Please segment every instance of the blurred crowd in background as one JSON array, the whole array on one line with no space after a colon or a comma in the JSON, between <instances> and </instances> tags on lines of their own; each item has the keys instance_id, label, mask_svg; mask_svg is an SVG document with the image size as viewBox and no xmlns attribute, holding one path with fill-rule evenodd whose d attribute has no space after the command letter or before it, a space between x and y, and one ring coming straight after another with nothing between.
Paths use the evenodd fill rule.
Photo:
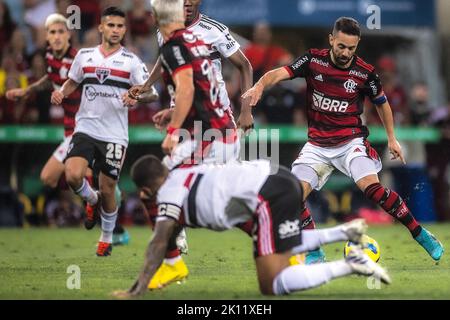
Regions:
<instances>
[{"instance_id":1,"label":"blurred crowd in background","mask_svg":"<svg viewBox=\"0 0 450 320\"><path fill-rule=\"evenodd\" d=\"M158 55L158 47L155 35L154 20L146 0L22 0L0 0L0 125L23 124L63 124L63 108L49 104L51 91L41 91L25 101L18 102L6 101L5 92L12 88L25 88L47 73L44 55L46 48L44 21L49 14L57 12L67 16L67 8L71 5L77 5L81 10L81 30L72 30L71 44L76 48L97 46L100 42L98 27L101 11L108 6L122 7L127 14L128 30L124 45L139 56L151 70ZM406 88L398 72L397 59L388 52L383 52L381 46L379 51L371 56L375 59L367 61L376 66L394 114L396 126L437 127L441 129L442 137L438 143L404 142L409 166L401 167L385 158L384 165L392 169L389 174L394 183L404 180L404 170L421 169L431 182L438 220L450 219L449 197L450 127L450 104L439 106L431 105L429 89L425 82L417 82ZM248 28L229 26L253 66L255 82L269 70L289 63L311 46L328 47L326 33L313 43L309 43L299 32L291 41L298 41L297 50L284 46L283 31L262 22ZM301 126L307 126L305 99L306 83L302 80L284 82L268 90L254 112L256 124L281 124ZM11 199L4 197L4 203L17 201L17 212L40 213L34 218L30 218L26 221L31 224L78 225L83 215L82 203L75 199L67 189L45 197L30 200L23 194L11 195ZM167 104L168 96L159 82L157 87L162 97L161 101L142 105L129 111L129 125L151 125L153 115ZM224 63L224 76L236 116L239 114L240 87L239 72L230 64ZM128 195L121 209L122 222L140 224L147 223L136 195ZM372 105L367 104L364 118L367 125L381 125L377 112ZM317 212L322 208L321 201L325 201L329 210L343 213L336 204L342 201L326 199L327 195L316 198ZM385 149L382 144L376 147L382 155ZM294 158L285 160L288 165ZM299 150L297 145L292 156Z\"/></svg>"}]
</instances>

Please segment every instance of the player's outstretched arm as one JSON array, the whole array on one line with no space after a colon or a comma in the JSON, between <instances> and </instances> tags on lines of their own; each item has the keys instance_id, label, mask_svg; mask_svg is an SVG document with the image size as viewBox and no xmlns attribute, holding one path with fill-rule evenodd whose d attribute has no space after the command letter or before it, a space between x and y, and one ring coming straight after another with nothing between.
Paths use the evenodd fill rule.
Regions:
<instances>
[{"instance_id":1,"label":"player's outstretched arm","mask_svg":"<svg viewBox=\"0 0 450 320\"><path fill-rule=\"evenodd\" d=\"M228 58L231 63L239 70L241 81L241 93L243 94L250 89L253 84L253 69L250 62L240 49L237 51ZM237 122L238 126L245 131L249 129L253 126L253 119L251 111L251 107L248 99L241 99L241 112L239 118Z\"/></svg>"},{"instance_id":2,"label":"player's outstretched arm","mask_svg":"<svg viewBox=\"0 0 450 320\"><path fill-rule=\"evenodd\" d=\"M161 70L162 64L159 56L153 68L150 73L149 77L146 82L142 85L136 85L131 87L128 91L129 97L142 102L150 102L155 101L160 97L158 96L154 97L155 91L157 95L157 92L153 86L156 81L161 78ZM139 97L146 99L145 97L146 93L148 99L153 98L155 100L148 101L144 101L139 99Z\"/></svg>"},{"instance_id":3,"label":"player's outstretched arm","mask_svg":"<svg viewBox=\"0 0 450 320\"><path fill-rule=\"evenodd\" d=\"M376 109L386 131L388 139L388 147L390 152L392 156L392 160L396 159L400 159L404 165L406 161L403 154L402 149L400 145L395 136L394 129L394 122L391 108L389 103L390 102L386 101L380 105L376 105Z\"/></svg>"},{"instance_id":4,"label":"player's outstretched arm","mask_svg":"<svg viewBox=\"0 0 450 320\"><path fill-rule=\"evenodd\" d=\"M265 88L274 85L283 80L290 79L291 77L289 73L284 66L279 68L275 69L265 73L255 85L242 95L242 99L249 99L249 105L253 107L257 104L260 99Z\"/></svg>"},{"instance_id":5,"label":"player's outstretched arm","mask_svg":"<svg viewBox=\"0 0 450 320\"><path fill-rule=\"evenodd\" d=\"M144 264L138 278L133 285L128 291L117 291L112 294L119 298L125 298L137 296L144 294L147 290L148 284L162 263L165 256L169 240L173 233L177 224L175 220L168 218L166 219L157 221L155 227L153 238L149 244L146 251Z\"/></svg>"},{"instance_id":6,"label":"player's outstretched arm","mask_svg":"<svg viewBox=\"0 0 450 320\"><path fill-rule=\"evenodd\" d=\"M6 93L6 98L9 100L16 101L23 98L27 99L29 95L35 92L43 90L50 86L51 84L48 78L48 75L44 75L44 76L26 88L25 89L19 88L8 90Z\"/></svg>"},{"instance_id":7,"label":"player's outstretched arm","mask_svg":"<svg viewBox=\"0 0 450 320\"><path fill-rule=\"evenodd\" d=\"M67 97L74 92L77 88L79 84L73 80L69 79L64 82L64 83L60 90L56 90L52 92L51 99L51 103L54 104L59 105L62 103L63 99Z\"/></svg>"}]
</instances>

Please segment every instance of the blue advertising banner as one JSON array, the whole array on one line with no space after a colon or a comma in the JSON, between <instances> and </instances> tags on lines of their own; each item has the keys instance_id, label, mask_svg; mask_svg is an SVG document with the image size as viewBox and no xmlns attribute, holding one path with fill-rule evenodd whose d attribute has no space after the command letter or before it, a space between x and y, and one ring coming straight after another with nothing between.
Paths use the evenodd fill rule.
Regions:
<instances>
[{"instance_id":1,"label":"blue advertising banner","mask_svg":"<svg viewBox=\"0 0 450 320\"><path fill-rule=\"evenodd\" d=\"M264 21L276 26L328 26L340 16L350 16L355 18L363 25L373 12L370 6L377 5L380 10L381 26L435 27L435 0L226 0L204 0L202 4L202 11L213 18L230 25L251 25L259 21Z\"/></svg>"}]
</instances>

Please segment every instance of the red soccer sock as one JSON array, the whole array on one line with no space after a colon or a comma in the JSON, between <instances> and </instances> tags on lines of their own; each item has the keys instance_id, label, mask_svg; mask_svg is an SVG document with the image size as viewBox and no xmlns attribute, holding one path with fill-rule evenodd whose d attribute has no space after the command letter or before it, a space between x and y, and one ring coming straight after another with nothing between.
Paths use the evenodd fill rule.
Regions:
<instances>
[{"instance_id":1,"label":"red soccer sock","mask_svg":"<svg viewBox=\"0 0 450 320\"><path fill-rule=\"evenodd\" d=\"M253 222L253 218L252 218L248 220L249 221L237 225L237 227L245 232L250 236L252 236Z\"/></svg>"},{"instance_id":2,"label":"red soccer sock","mask_svg":"<svg viewBox=\"0 0 450 320\"><path fill-rule=\"evenodd\" d=\"M300 215L301 221L302 229L315 229L316 227L313 219L309 210L306 206L306 204L307 203L303 202L303 209Z\"/></svg>"},{"instance_id":3,"label":"red soccer sock","mask_svg":"<svg viewBox=\"0 0 450 320\"><path fill-rule=\"evenodd\" d=\"M167 251L165 257L167 259L175 258L181 255L181 253L179 249L178 248L176 249Z\"/></svg>"},{"instance_id":4,"label":"red soccer sock","mask_svg":"<svg viewBox=\"0 0 450 320\"><path fill-rule=\"evenodd\" d=\"M380 205L386 212L395 218L408 228L414 238L421 232L422 228L413 216L403 200L396 192L384 187L379 183L375 183L368 186L364 192L365 196L369 199Z\"/></svg>"}]
</instances>

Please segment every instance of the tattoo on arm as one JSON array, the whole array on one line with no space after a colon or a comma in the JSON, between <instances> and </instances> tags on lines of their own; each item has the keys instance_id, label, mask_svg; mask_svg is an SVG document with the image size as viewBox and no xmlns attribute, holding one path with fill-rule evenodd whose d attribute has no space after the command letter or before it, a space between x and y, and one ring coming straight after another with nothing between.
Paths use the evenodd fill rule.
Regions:
<instances>
[{"instance_id":1,"label":"tattoo on arm","mask_svg":"<svg viewBox=\"0 0 450 320\"><path fill-rule=\"evenodd\" d=\"M138 100L139 102L148 103L158 100L159 96L158 92L156 90L152 85L150 89L150 90L140 94L138 98Z\"/></svg>"},{"instance_id":2,"label":"tattoo on arm","mask_svg":"<svg viewBox=\"0 0 450 320\"><path fill-rule=\"evenodd\" d=\"M153 238L147 248L146 252L144 265L138 278L129 291L131 293L137 295L143 294L147 291L147 287L150 281L162 263L166 252L169 240L175 229L176 224L175 220L169 218L169 219L157 222L155 228L155 233Z\"/></svg>"},{"instance_id":3,"label":"tattoo on arm","mask_svg":"<svg viewBox=\"0 0 450 320\"><path fill-rule=\"evenodd\" d=\"M51 82L48 78L48 75L45 75L36 82L30 85L27 89L28 93L33 93L39 91L45 90L47 89L51 89Z\"/></svg>"}]
</instances>

